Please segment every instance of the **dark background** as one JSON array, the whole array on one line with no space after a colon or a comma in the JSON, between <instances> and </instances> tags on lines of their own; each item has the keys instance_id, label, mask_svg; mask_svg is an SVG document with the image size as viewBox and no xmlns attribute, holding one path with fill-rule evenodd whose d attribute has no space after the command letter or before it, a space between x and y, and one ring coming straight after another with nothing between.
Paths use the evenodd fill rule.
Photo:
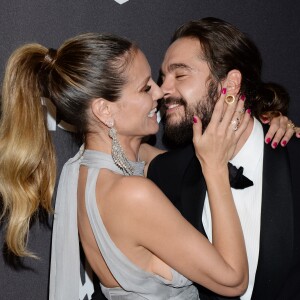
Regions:
<instances>
[{"instance_id":1,"label":"dark background","mask_svg":"<svg viewBox=\"0 0 300 300\"><path fill-rule=\"evenodd\" d=\"M126 37L137 42L148 58L153 70L153 78L157 79L160 64L172 34L176 27L189 20L212 16L226 20L234 24L243 31L249 34L261 51L264 63L263 70L263 80L277 82L286 87L291 97L289 116L296 124L300 125L299 81L300 77L300 2L291 0L284 1L280 0L265 1L257 0L205 0L130 0L121 5L113 0L54 0L50 1L40 0L21 1L13 0L2 0L0 6L0 78L2 82L5 63L12 51L22 44L29 42L38 42L48 47L57 48L65 39L84 32L112 32ZM27 259L22 261L22 267L18 264L13 266L6 261L1 250L0 263L0 299L46 300L48 291L48 281L51 233L50 227L37 223L32 226L29 241L29 246L40 258L39 260ZM56 127L52 131L58 157L59 173L63 164L77 149L70 136L66 131ZM1 228L0 237L0 243L3 244L3 228Z\"/></svg>"}]
</instances>

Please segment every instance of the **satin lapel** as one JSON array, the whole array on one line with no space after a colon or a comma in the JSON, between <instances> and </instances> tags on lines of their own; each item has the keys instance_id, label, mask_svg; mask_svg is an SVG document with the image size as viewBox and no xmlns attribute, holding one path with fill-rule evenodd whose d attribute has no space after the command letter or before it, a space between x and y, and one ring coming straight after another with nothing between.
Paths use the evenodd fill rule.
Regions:
<instances>
[{"instance_id":1,"label":"satin lapel","mask_svg":"<svg viewBox=\"0 0 300 300\"><path fill-rule=\"evenodd\" d=\"M186 219L196 228L203 234L206 235L202 222L202 215L204 203L205 198L207 189L204 177L201 170L201 166L199 162L194 153L194 149L192 146L187 153L186 158L189 162L186 168L182 183L180 200L181 202L181 212ZM213 293L198 285L196 285L200 295L200 299L221 300L229 299L234 300L239 300L239 297L230 297L230 298L219 296Z\"/></svg>"},{"instance_id":2,"label":"satin lapel","mask_svg":"<svg viewBox=\"0 0 300 300\"><path fill-rule=\"evenodd\" d=\"M287 274L292 255L293 239L293 205L291 179L288 159L286 149L280 148L273 150L270 146L265 146L264 153L263 178L262 204L261 215L260 252L254 288L252 296L252 300L257 299L272 300L276 299L276 295Z\"/></svg>"},{"instance_id":3,"label":"satin lapel","mask_svg":"<svg viewBox=\"0 0 300 300\"><path fill-rule=\"evenodd\" d=\"M182 213L185 218L196 228L205 235L205 232L202 223L202 214L205 197L206 191L206 184L203 176L201 171L201 167L199 162L194 153L194 149L192 147L188 155L189 163L185 172L182 184L181 191L181 203Z\"/></svg>"}]
</instances>

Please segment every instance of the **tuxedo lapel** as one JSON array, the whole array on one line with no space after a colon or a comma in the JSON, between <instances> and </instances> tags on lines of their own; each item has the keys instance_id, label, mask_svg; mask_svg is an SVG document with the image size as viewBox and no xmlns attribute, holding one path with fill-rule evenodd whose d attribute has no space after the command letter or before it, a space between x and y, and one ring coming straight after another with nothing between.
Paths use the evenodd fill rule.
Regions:
<instances>
[{"instance_id":1,"label":"tuxedo lapel","mask_svg":"<svg viewBox=\"0 0 300 300\"><path fill-rule=\"evenodd\" d=\"M183 216L196 228L206 237L206 234L202 222L202 215L206 193L207 189L206 184L204 177L202 173L201 166L197 158L194 153L194 149L192 146L186 153L186 159L188 159L188 163L186 167L185 173L182 181L180 201L180 210ZM199 293L200 299L219 300L224 300L228 299L235 300L239 300L239 297L223 297L212 292L197 284L196 285Z\"/></svg>"},{"instance_id":2,"label":"tuxedo lapel","mask_svg":"<svg viewBox=\"0 0 300 300\"><path fill-rule=\"evenodd\" d=\"M264 150L263 175L261 221L260 244L259 257L252 299L274 300L287 274L292 255L293 237L293 205L291 179L290 174L288 158L286 149L280 148L274 150L267 145Z\"/></svg>"},{"instance_id":3,"label":"tuxedo lapel","mask_svg":"<svg viewBox=\"0 0 300 300\"><path fill-rule=\"evenodd\" d=\"M202 223L202 214L206 192L206 184L203 176L201 171L201 167L199 162L194 153L194 148L190 148L188 153L189 163L187 167L186 171L184 175L181 190L181 211L184 217L196 228L206 236Z\"/></svg>"}]
</instances>

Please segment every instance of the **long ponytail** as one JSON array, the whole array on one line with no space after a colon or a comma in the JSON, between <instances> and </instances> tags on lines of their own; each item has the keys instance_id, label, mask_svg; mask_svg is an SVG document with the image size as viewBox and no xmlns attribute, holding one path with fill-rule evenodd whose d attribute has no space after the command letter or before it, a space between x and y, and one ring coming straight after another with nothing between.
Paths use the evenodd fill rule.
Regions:
<instances>
[{"instance_id":1,"label":"long ponytail","mask_svg":"<svg viewBox=\"0 0 300 300\"><path fill-rule=\"evenodd\" d=\"M3 84L0 126L0 191L2 211L2 218L6 218L6 240L7 248L17 256L35 256L26 248L29 229L31 221L42 209L51 213L51 202L55 183L56 169L55 153L41 103L42 97L49 98L55 105L59 114L69 123L75 126L77 130L84 136L93 124L88 112L92 99L103 98L113 102L118 100L126 81L125 73L137 48L130 41L109 34L87 33L67 40L58 50L48 49L38 44L28 44L21 47L14 52L9 59Z\"/></svg>"},{"instance_id":2,"label":"long ponytail","mask_svg":"<svg viewBox=\"0 0 300 300\"><path fill-rule=\"evenodd\" d=\"M40 208L52 212L51 203L55 183L56 169L56 163L54 149L47 126L41 99L42 94L40 90L39 73L48 49L38 44L28 44L16 50L11 56L8 62L3 83L0 126L0 193L2 204L2 211L1 218L5 218L6 230L5 241L8 249L17 256L35 256L27 248L28 232L32 218L38 215Z\"/></svg>"}]
</instances>

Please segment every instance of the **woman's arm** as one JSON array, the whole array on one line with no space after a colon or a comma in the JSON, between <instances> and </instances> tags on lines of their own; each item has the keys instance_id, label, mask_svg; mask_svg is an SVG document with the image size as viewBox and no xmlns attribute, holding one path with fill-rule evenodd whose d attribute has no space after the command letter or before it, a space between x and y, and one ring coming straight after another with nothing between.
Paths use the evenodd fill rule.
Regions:
<instances>
[{"instance_id":1,"label":"woman's arm","mask_svg":"<svg viewBox=\"0 0 300 300\"><path fill-rule=\"evenodd\" d=\"M214 213L213 218L218 216L218 211L222 218L212 225L218 225L213 233L214 244L210 243L206 238L185 219L166 197L151 181L144 178L125 178L123 188L118 190L123 196L122 203L119 208L124 213L120 214L118 235L126 236L133 244L148 250L169 266L190 279L219 294L227 296L234 296L242 294L247 287L248 279L247 262L244 247L240 247L236 240L242 240L239 224L236 217L235 207L229 193L223 189L228 182L217 179L218 189L223 190L220 194L214 193L210 196L212 202L220 203L217 208L213 207ZM227 170L223 169L218 173L225 179ZM212 191L215 186L211 186Z\"/></svg>"},{"instance_id":2,"label":"woman's arm","mask_svg":"<svg viewBox=\"0 0 300 300\"><path fill-rule=\"evenodd\" d=\"M242 230L233 200L229 184L227 163L235 148L236 143L247 126L250 116L246 115L237 131L233 131L230 123L235 110L239 110L242 105L240 100L239 107L231 106L223 115L223 102L219 101L215 109L211 123L202 136L200 119L196 118L198 123L194 124L194 141L197 155L201 163L207 184L213 220L213 240L212 244L188 222L184 218L157 187L150 181L143 178L126 178L122 187L117 189L126 197L122 201L122 211L130 212L123 221L126 226L126 234L130 236L136 245L142 246L154 254L164 262L191 280L200 284L217 293L228 296L241 295L248 285L248 266Z\"/></svg>"}]
</instances>

